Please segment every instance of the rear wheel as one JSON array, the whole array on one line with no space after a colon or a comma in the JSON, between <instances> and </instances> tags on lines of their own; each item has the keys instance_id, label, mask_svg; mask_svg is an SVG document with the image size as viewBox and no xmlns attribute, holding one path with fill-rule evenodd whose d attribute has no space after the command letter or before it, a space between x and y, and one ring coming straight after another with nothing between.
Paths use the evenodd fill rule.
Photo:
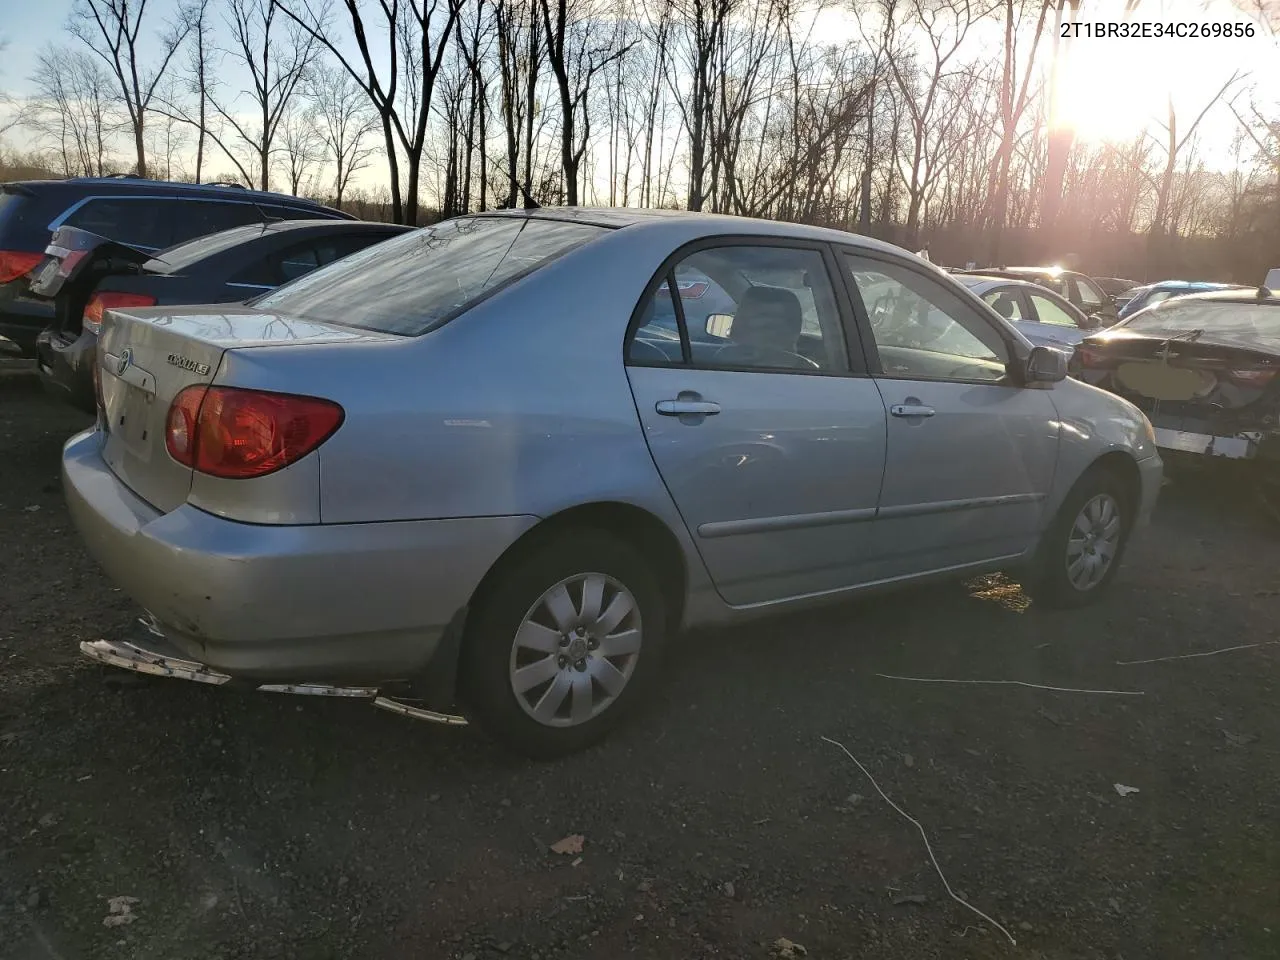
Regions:
<instances>
[{"instance_id":1,"label":"rear wheel","mask_svg":"<svg viewBox=\"0 0 1280 960\"><path fill-rule=\"evenodd\" d=\"M1132 526L1132 507L1122 485L1110 470L1096 469L1085 474L1068 495L1041 542L1031 580L1026 586L1035 600L1052 607L1078 607L1092 602L1104 593L1118 571Z\"/></svg>"},{"instance_id":2,"label":"rear wheel","mask_svg":"<svg viewBox=\"0 0 1280 960\"><path fill-rule=\"evenodd\" d=\"M520 753L539 758L550 758L587 747L602 738L643 698L657 672L665 630L664 598L643 557L626 542L597 530L567 530L515 558L496 578L479 602L467 630L462 653L463 692L478 721L496 739Z\"/></svg>"}]
</instances>

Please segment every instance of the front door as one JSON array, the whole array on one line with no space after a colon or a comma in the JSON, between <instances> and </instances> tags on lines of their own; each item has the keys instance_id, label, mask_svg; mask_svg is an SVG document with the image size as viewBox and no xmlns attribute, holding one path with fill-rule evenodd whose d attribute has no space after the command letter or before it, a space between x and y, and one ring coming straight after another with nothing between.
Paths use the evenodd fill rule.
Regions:
<instances>
[{"instance_id":1,"label":"front door","mask_svg":"<svg viewBox=\"0 0 1280 960\"><path fill-rule=\"evenodd\" d=\"M729 604L743 606L835 591L875 577L874 520L884 467L886 414L874 382L853 366L843 333L831 252L817 245L727 240L689 247L647 294L627 346L628 375L650 451L720 594ZM661 320L674 304L679 338Z\"/></svg>"},{"instance_id":2,"label":"front door","mask_svg":"<svg viewBox=\"0 0 1280 960\"><path fill-rule=\"evenodd\" d=\"M995 323L938 280L907 262L846 251L841 254L852 292L858 297L874 374L889 413L885 476L876 528L879 534L876 546L893 575L910 575L1015 557L1035 545L1055 468L1059 430L1055 408L1046 389L1019 387L1006 374L1012 348Z\"/></svg>"}]
</instances>

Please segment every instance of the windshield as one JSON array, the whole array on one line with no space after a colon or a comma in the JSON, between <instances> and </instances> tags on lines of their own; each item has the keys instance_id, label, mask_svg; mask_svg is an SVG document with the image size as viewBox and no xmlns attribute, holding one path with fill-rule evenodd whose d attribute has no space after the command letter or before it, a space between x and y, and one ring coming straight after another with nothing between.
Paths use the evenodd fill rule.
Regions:
<instances>
[{"instance_id":1,"label":"windshield","mask_svg":"<svg viewBox=\"0 0 1280 960\"><path fill-rule=\"evenodd\" d=\"M1176 335L1202 329L1206 338L1255 339L1280 340L1280 307L1273 304L1260 303L1213 301L1172 298L1159 305L1134 315L1123 327L1137 333L1159 333Z\"/></svg>"},{"instance_id":2,"label":"windshield","mask_svg":"<svg viewBox=\"0 0 1280 960\"><path fill-rule=\"evenodd\" d=\"M375 245L310 274L252 302L257 307L321 321L403 335L417 335L450 318L505 283L518 278L606 232L606 228L567 221L482 216L458 218Z\"/></svg>"}]
</instances>

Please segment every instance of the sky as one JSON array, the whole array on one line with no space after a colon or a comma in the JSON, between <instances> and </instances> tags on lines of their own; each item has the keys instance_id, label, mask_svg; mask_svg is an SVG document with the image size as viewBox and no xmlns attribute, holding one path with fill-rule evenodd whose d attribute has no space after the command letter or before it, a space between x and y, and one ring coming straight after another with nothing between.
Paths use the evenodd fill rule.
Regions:
<instances>
[{"instance_id":1,"label":"sky","mask_svg":"<svg viewBox=\"0 0 1280 960\"><path fill-rule=\"evenodd\" d=\"M1245 104L1252 89L1273 103L1280 99L1280 40L1258 34L1255 38L1178 39L1174 38L1103 39L1081 36L1073 42L1072 59L1064 76L1062 114L1085 142L1127 138L1166 115L1166 98L1172 98L1181 126L1190 122L1234 72L1245 74L1230 90ZM44 0L37 7L29 0L0 0L0 37L9 43L0 60L0 90L17 95L28 93L38 51L47 44L74 42L64 31L73 0ZM1230 0L1141 0L1135 19L1154 22L1250 23ZM1230 111L1221 103L1207 115L1199 130L1200 154L1211 168L1224 169L1233 165L1231 142L1239 127ZM845 6L833 6L821 15L821 29L815 34L833 42L857 36L857 27L849 11L854 0L845 0ZM965 54L999 56L1003 28L997 23L989 23L972 33ZM1081 22L1118 21L1123 15L1123 0L1083 0ZM151 0L155 14L165 15L177 6L177 0ZM1040 52L1041 62L1047 62L1050 24ZM221 77L229 87L237 81L229 72Z\"/></svg>"}]
</instances>

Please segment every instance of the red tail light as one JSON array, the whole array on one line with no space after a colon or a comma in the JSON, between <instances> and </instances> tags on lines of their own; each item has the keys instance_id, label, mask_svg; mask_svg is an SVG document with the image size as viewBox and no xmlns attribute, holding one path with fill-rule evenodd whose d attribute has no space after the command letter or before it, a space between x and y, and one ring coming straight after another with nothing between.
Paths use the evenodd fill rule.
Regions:
<instances>
[{"instance_id":1,"label":"red tail light","mask_svg":"<svg viewBox=\"0 0 1280 960\"><path fill-rule=\"evenodd\" d=\"M166 421L166 447L173 459L202 473L229 479L244 479L266 475L291 464L317 448L340 427L345 414L340 405L324 399L228 387L195 385L183 389L173 400Z\"/></svg>"},{"instance_id":2,"label":"red tail light","mask_svg":"<svg viewBox=\"0 0 1280 960\"><path fill-rule=\"evenodd\" d=\"M93 294L83 312L82 329L96 334L100 332L104 311L111 308L151 306L158 302L154 296L143 294L107 291Z\"/></svg>"},{"instance_id":3,"label":"red tail light","mask_svg":"<svg viewBox=\"0 0 1280 960\"><path fill-rule=\"evenodd\" d=\"M1266 386L1276 375L1279 371L1272 369L1246 369L1242 370L1229 370L1226 374L1227 378L1238 385L1258 388Z\"/></svg>"},{"instance_id":4,"label":"red tail light","mask_svg":"<svg viewBox=\"0 0 1280 960\"><path fill-rule=\"evenodd\" d=\"M0 250L0 283L8 283L21 277L33 269L43 260L44 254L19 251L8 251Z\"/></svg>"}]
</instances>

